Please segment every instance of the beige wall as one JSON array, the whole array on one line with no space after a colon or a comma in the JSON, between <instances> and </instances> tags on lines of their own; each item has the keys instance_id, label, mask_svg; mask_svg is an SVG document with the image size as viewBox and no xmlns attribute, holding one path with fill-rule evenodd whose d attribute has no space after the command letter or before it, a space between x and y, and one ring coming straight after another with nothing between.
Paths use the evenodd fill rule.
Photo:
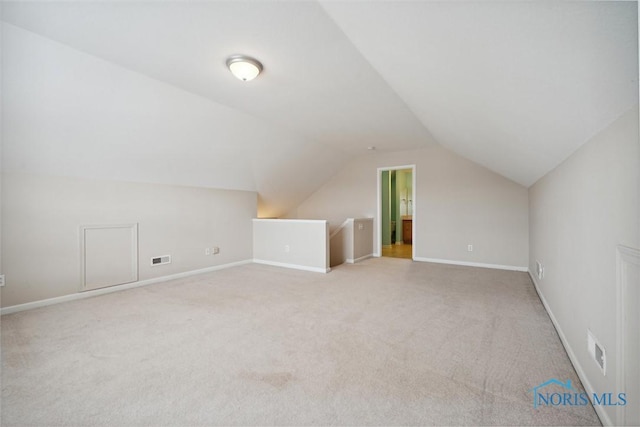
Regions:
<instances>
[{"instance_id":1,"label":"beige wall","mask_svg":"<svg viewBox=\"0 0 640 427\"><path fill-rule=\"evenodd\" d=\"M328 272L330 268L328 222L323 220L297 220L275 219L253 219L253 257L255 262L291 268L320 272Z\"/></svg>"},{"instance_id":2,"label":"beige wall","mask_svg":"<svg viewBox=\"0 0 640 427\"><path fill-rule=\"evenodd\" d=\"M353 257L353 219L348 219L337 229L332 232L330 236L330 265L332 268L338 265L345 263L348 259Z\"/></svg>"},{"instance_id":3,"label":"beige wall","mask_svg":"<svg viewBox=\"0 0 640 427\"><path fill-rule=\"evenodd\" d=\"M323 218L328 219L332 227L336 227L349 217L377 217L377 168L416 164L416 199L414 203L414 217L416 257L509 266L526 268L528 261L528 197L526 188L439 146L419 150L390 153L376 152L368 153L351 162L309 198L289 213L288 217ZM467 244L474 244L474 252L467 252ZM378 237L376 221L374 228L374 242Z\"/></svg>"},{"instance_id":4,"label":"beige wall","mask_svg":"<svg viewBox=\"0 0 640 427\"><path fill-rule=\"evenodd\" d=\"M373 236L374 221L370 218L355 218L353 226L353 260L356 261L366 257L372 256L374 251Z\"/></svg>"},{"instance_id":5,"label":"beige wall","mask_svg":"<svg viewBox=\"0 0 640 427\"><path fill-rule=\"evenodd\" d=\"M569 352L596 392L616 392L616 352L616 248L618 244L640 249L640 210L639 206L640 182L640 152L638 138L638 110L636 106L593 138L563 163L532 186L529 191L530 203L530 271L536 272L536 259L544 265L544 278L536 281L540 291L566 342ZM587 352L587 329L591 330L600 343L606 348L608 374L604 377ZM615 408L605 408L610 419L614 420Z\"/></svg>"},{"instance_id":6,"label":"beige wall","mask_svg":"<svg viewBox=\"0 0 640 427\"><path fill-rule=\"evenodd\" d=\"M2 255L7 284L1 291L3 307L76 293L80 286L80 225L139 223L139 281L244 260L252 259L252 219L256 214L256 192L223 190L153 184L144 184L12 173L4 173L2 177ZM150 257L168 254L172 256L172 264L151 267ZM205 255L205 247L220 246L219 255Z\"/></svg>"}]
</instances>

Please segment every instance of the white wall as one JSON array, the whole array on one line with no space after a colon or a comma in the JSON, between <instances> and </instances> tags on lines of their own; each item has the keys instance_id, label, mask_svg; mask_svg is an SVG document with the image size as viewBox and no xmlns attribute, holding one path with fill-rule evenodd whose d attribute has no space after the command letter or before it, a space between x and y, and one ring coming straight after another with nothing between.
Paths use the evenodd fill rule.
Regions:
<instances>
[{"instance_id":1,"label":"white wall","mask_svg":"<svg viewBox=\"0 0 640 427\"><path fill-rule=\"evenodd\" d=\"M376 178L377 168L416 164L416 201L414 199L415 257L526 268L528 264L528 196L526 188L439 146L418 150L391 153L370 152L352 161L309 198L288 214L291 217L324 218L329 220L332 227L336 227L349 217L377 217L376 206L377 201ZM467 244L474 244L474 252L467 252ZM377 224L374 233L374 239L378 239Z\"/></svg>"},{"instance_id":2,"label":"white wall","mask_svg":"<svg viewBox=\"0 0 640 427\"><path fill-rule=\"evenodd\" d=\"M2 209L2 252L7 284L0 290L4 307L77 293L81 286L80 251L80 225L139 223L139 280L143 280L245 260L252 259L252 219L256 214L256 192L221 190L153 184L132 183L15 173L4 173L2 177L3 192ZM150 266L151 257L171 254L173 263L159 266ZM205 256L205 247L220 246L220 254Z\"/></svg>"},{"instance_id":3,"label":"white wall","mask_svg":"<svg viewBox=\"0 0 640 427\"><path fill-rule=\"evenodd\" d=\"M529 189L530 209L530 271L535 272L535 263L537 259L544 264L544 278L536 281L539 291L546 302L576 366L597 393L616 392L616 375L616 246L623 245L640 249L640 153L638 127L638 110L636 106L595 136L562 164L542 178ZM587 353L587 329L591 330L605 348L607 356L607 375L603 376L596 364ZM604 408L610 420L615 420L615 408Z\"/></svg>"},{"instance_id":4,"label":"white wall","mask_svg":"<svg viewBox=\"0 0 640 427\"><path fill-rule=\"evenodd\" d=\"M3 158L2 160L4 134L2 130L3 126L4 106L4 102L0 102L0 243L2 238L2 211L1 207L2 195L2 184ZM4 61L4 50L0 48L0 100L4 99L3 79L4 71L3 67L1 65ZM3 46L4 32L2 29L3 24L1 20L2 18L3 9L0 5L0 46ZM1 249L2 245L0 244L0 274L3 274L2 263L2 251ZM1 298L0 300L0 307L1 305Z\"/></svg>"},{"instance_id":5,"label":"white wall","mask_svg":"<svg viewBox=\"0 0 640 427\"><path fill-rule=\"evenodd\" d=\"M298 220L276 219L253 219L253 252L254 262L297 269L327 273L326 272L330 271L328 222L323 220Z\"/></svg>"}]
</instances>

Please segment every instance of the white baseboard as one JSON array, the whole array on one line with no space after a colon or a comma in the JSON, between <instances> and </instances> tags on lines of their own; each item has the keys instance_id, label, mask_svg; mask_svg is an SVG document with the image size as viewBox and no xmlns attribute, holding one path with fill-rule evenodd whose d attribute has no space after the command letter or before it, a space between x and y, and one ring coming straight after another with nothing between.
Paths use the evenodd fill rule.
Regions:
<instances>
[{"instance_id":1,"label":"white baseboard","mask_svg":"<svg viewBox=\"0 0 640 427\"><path fill-rule=\"evenodd\" d=\"M245 260L234 262L175 274L118 285L56 297L27 303L1 308L0 309L0 315L8 314L47 306L101 295L167 281L191 276L215 271L233 267L252 263L252 260Z\"/></svg>"},{"instance_id":2,"label":"white baseboard","mask_svg":"<svg viewBox=\"0 0 640 427\"><path fill-rule=\"evenodd\" d=\"M528 267L520 267L516 266L500 265L483 263L467 262L461 261L449 260L430 258L418 257L414 257L412 260L422 262L431 262L436 263L456 265L476 267L495 269L508 270L515 271L528 272Z\"/></svg>"},{"instance_id":3,"label":"white baseboard","mask_svg":"<svg viewBox=\"0 0 640 427\"><path fill-rule=\"evenodd\" d=\"M374 256L374 254L370 254L354 259L346 259L345 263L353 264L370 258Z\"/></svg>"},{"instance_id":4,"label":"white baseboard","mask_svg":"<svg viewBox=\"0 0 640 427\"><path fill-rule=\"evenodd\" d=\"M537 293L556 330L574 368L588 395L591 396L596 392L587 377L564 333L540 289L537 281L531 271L527 270ZM604 426L614 426L610 418L601 405L592 405Z\"/></svg>"},{"instance_id":5,"label":"white baseboard","mask_svg":"<svg viewBox=\"0 0 640 427\"><path fill-rule=\"evenodd\" d=\"M327 273L331 271L331 268L327 268L313 267L294 264L263 260L257 259L252 260L254 263L267 265L285 268L307 271L323 273Z\"/></svg>"}]
</instances>

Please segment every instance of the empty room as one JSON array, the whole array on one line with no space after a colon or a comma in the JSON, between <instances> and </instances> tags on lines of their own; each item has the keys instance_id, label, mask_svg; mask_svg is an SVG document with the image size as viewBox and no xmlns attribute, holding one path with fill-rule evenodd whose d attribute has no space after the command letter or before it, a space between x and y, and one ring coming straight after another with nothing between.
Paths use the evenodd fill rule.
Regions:
<instances>
[{"instance_id":1,"label":"empty room","mask_svg":"<svg viewBox=\"0 0 640 427\"><path fill-rule=\"evenodd\" d=\"M506 1L50 1L1 1L0 290L1 426L428 425L640 425L640 169L637 1L514 2Z\"/></svg>"}]
</instances>

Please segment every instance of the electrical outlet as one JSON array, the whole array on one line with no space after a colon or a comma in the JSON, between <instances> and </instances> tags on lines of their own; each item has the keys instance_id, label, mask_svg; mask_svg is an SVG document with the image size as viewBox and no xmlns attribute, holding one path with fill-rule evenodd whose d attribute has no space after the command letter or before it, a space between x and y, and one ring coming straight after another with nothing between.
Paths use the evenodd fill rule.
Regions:
<instances>
[{"instance_id":1,"label":"electrical outlet","mask_svg":"<svg viewBox=\"0 0 640 427\"><path fill-rule=\"evenodd\" d=\"M205 248L205 255L211 255L211 251L210 248Z\"/></svg>"},{"instance_id":2,"label":"electrical outlet","mask_svg":"<svg viewBox=\"0 0 640 427\"><path fill-rule=\"evenodd\" d=\"M536 274L538 279L542 280L544 277L544 268L543 264L539 261L536 260Z\"/></svg>"},{"instance_id":3,"label":"electrical outlet","mask_svg":"<svg viewBox=\"0 0 640 427\"><path fill-rule=\"evenodd\" d=\"M290 251L290 245L285 245L284 249L285 253L289 253Z\"/></svg>"},{"instance_id":4,"label":"electrical outlet","mask_svg":"<svg viewBox=\"0 0 640 427\"><path fill-rule=\"evenodd\" d=\"M360 223L358 225L358 229L361 230L365 229L364 228L364 224Z\"/></svg>"},{"instance_id":5,"label":"electrical outlet","mask_svg":"<svg viewBox=\"0 0 640 427\"><path fill-rule=\"evenodd\" d=\"M215 255L220 253L220 248L216 246L212 248L212 253Z\"/></svg>"},{"instance_id":6,"label":"electrical outlet","mask_svg":"<svg viewBox=\"0 0 640 427\"><path fill-rule=\"evenodd\" d=\"M471 252L473 251L473 245L471 244L469 244L467 248L468 251Z\"/></svg>"},{"instance_id":7,"label":"electrical outlet","mask_svg":"<svg viewBox=\"0 0 640 427\"><path fill-rule=\"evenodd\" d=\"M5 285L5 275L3 274L1 275L0 276L0 287L6 286Z\"/></svg>"}]
</instances>

